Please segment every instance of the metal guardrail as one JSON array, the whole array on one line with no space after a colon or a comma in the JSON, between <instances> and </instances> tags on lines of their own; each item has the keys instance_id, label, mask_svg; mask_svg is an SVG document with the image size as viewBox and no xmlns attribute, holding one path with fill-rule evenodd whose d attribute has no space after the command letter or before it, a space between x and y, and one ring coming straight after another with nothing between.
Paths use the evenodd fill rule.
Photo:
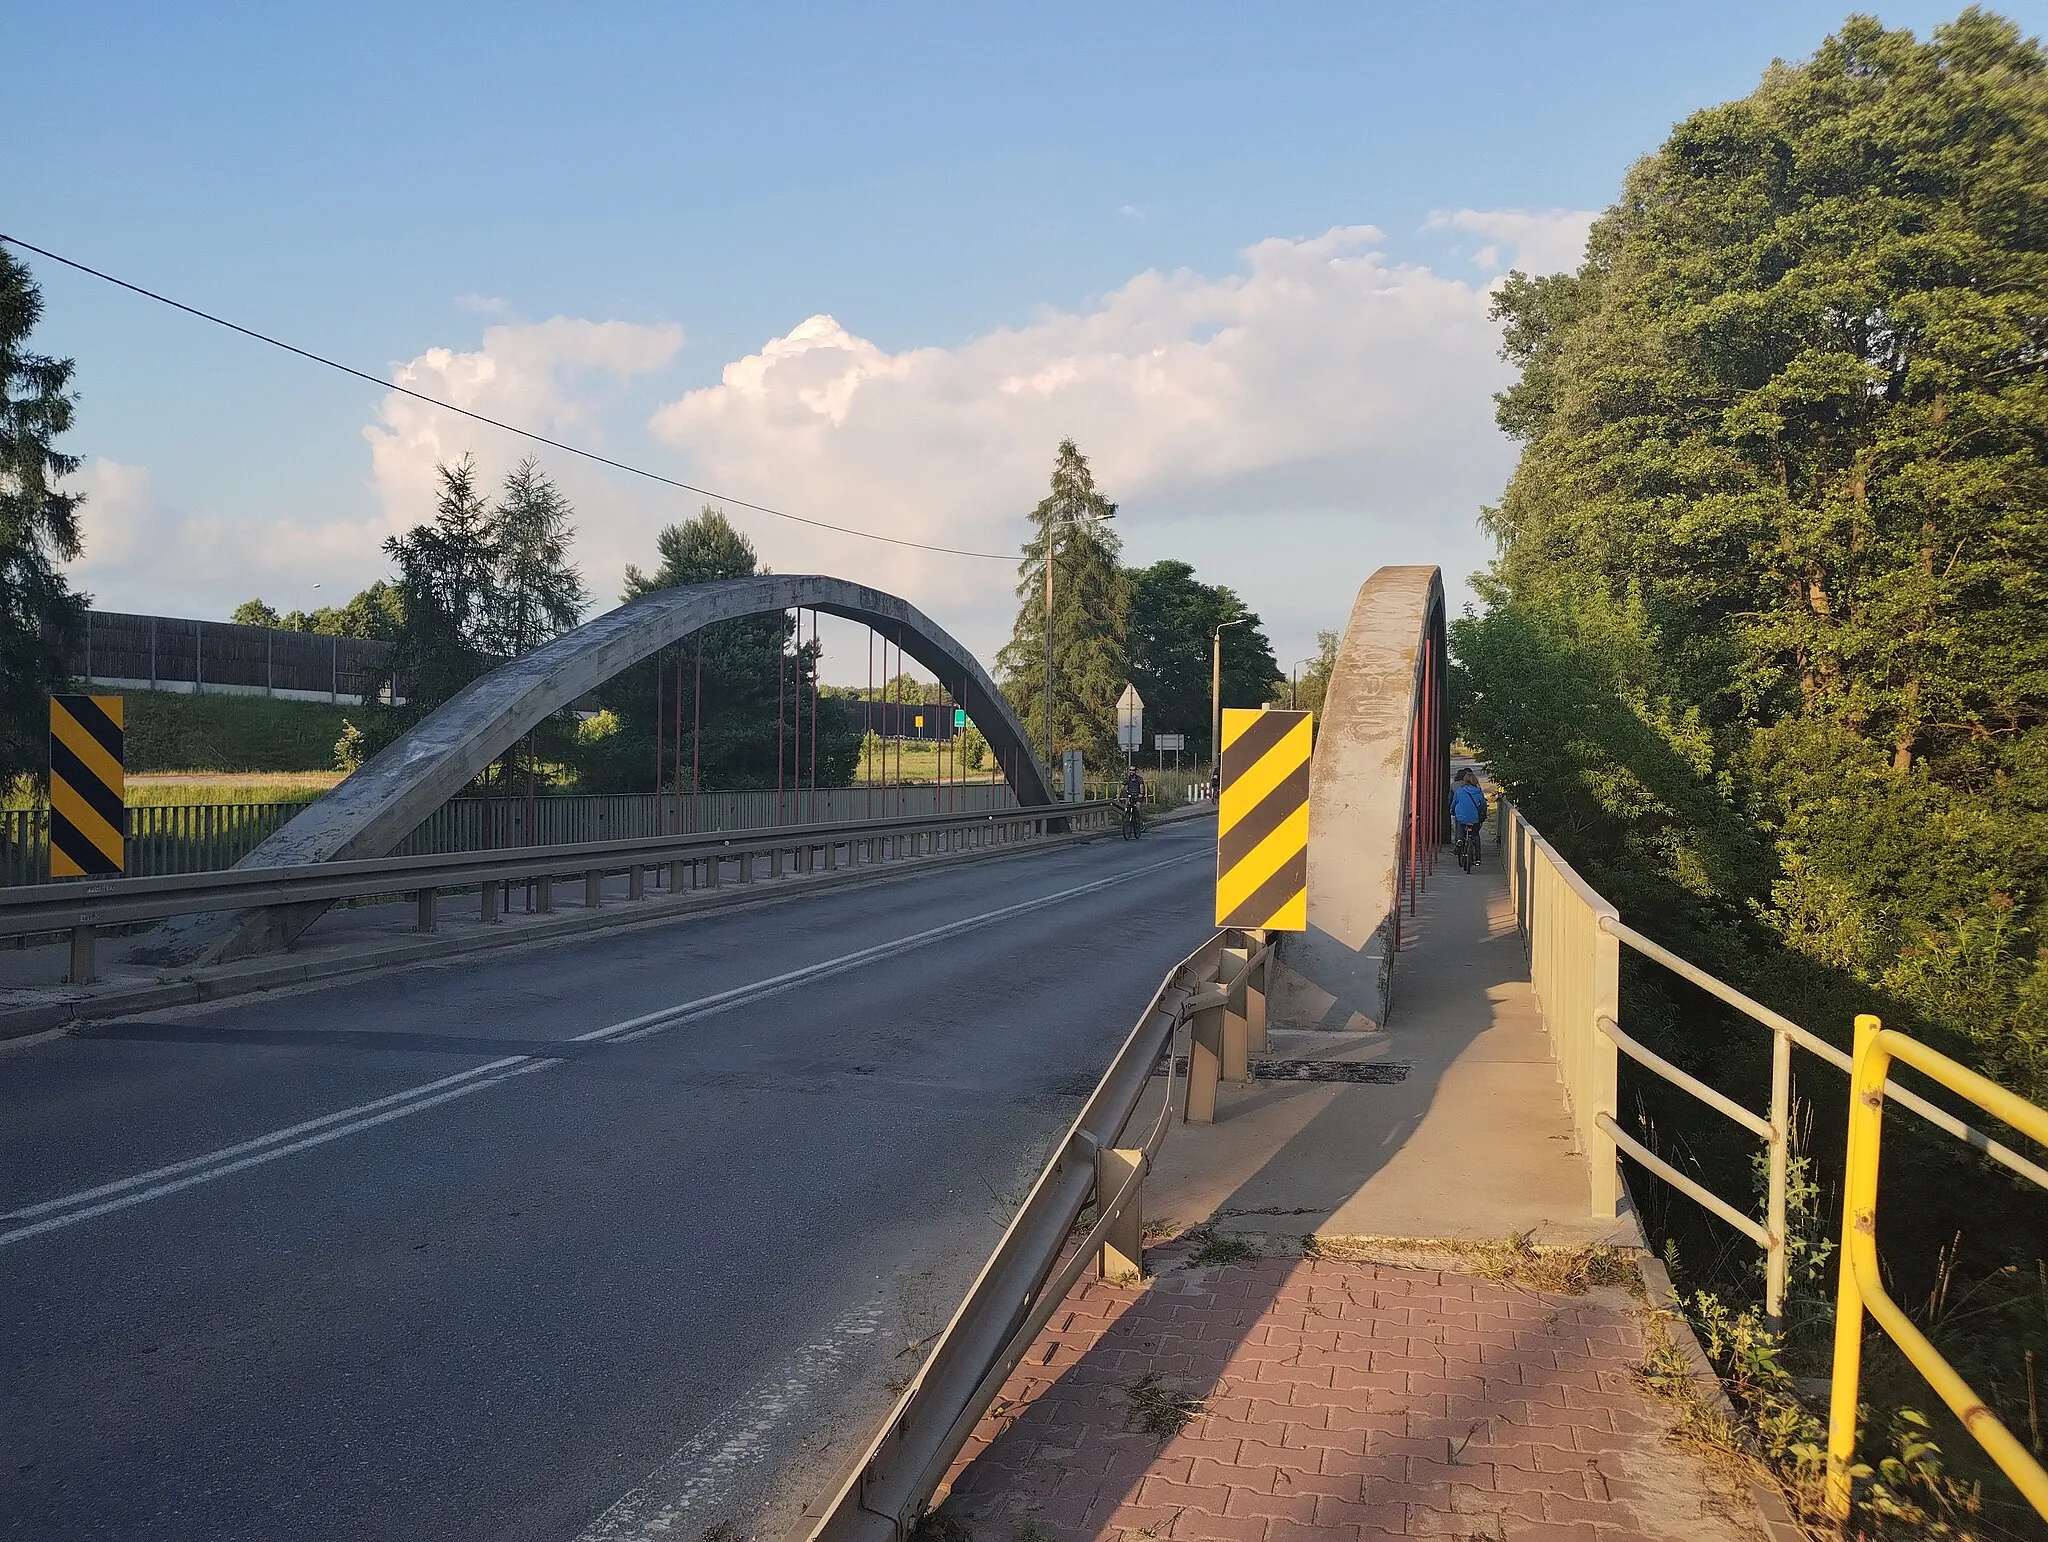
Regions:
<instances>
[{"instance_id":1,"label":"metal guardrail","mask_svg":"<svg viewBox=\"0 0 2048 1542\"><path fill-rule=\"evenodd\" d=\"M1239 1010L1257 996L1259 1032L1263 1033L1263 985L1272 949L1257 933L1221 932L1169 971L912 1380L861 1451L814 1510L808 1507L787 1542L899 1542L908 1535L983 1413L1072 1286L1092 1262L1107 1279L1138 1271L1142 1257L1142 1182L1173 1121L1176 1042L1182 1025L1189 1027L1190 1066L1181 1117L1201 1123L1202 1043L1243 1036ZM1157 1117L1138 1147L1119 1145L1162 1058L1168 1079ZM1096 1215L1077 1248L1068 1244L1091 1198ZM1220 1049L1207 1060L1210 1106Z\"/></svg>"},{"instance_id":2,"label":"metal guardrail","mask_svg":"<svg viewBox=\"0 0 2048 1542\"><path fill-rule=\"evenodd\" d=\"M1899 1031L1885 1029L1874 1015L1856 1018L1851 1080L1843 1220L1826 1473L1827 1508L1839 1519L1847 1519L1851 1505L1864 1313L1873 1317L2040 1515L2048 1519L2048 1474L1893 1301L1886 1290L1877 1253L1876 1204L1884 1103L1893 1090L1886 1073L1896 1057L2011 1127L2048 1147L2048 1112Z\"/></svg>"},{"instance_id":3,"label":"metal guardrail","mask_svg":"<svg viewBox=\"0 0 2048 1542\"><path fill-rule=\"evenodd\" d=\"M1601 1174L1615 1171L1615 1151L1627 1154L1753 1241L1766 1254L1766 1312L1774 1328L1781 1324L1788 1265L1786 1218L1792 1051L1796 1047L1851 1075L1851 1097L1827 1478L1827 1502L1839 1518L1849 1513L1863 1312L1874 1317L2044 1518L2048 1518L2048 1474L1990 1412L1884 1291L1876 1250L1875 1205L1882 1108L1890 1100L2029 1181L2048 1189L2048 1169L1887 1077L1891 1059L1898 1058L2033 1140L2048 1146L2048 1112L1871 1017L1859 1016L1851 1055L1622 923L1613 906L1589 887L1504 798L1498 830L1508 861L1518 923L1530 941L1533 980L1580 1129L1590 1121L1608 1144L1586 1144L1599 1215ZM1757 1114L1647 1048L1623 1030L1618 1018L1618 945L1625 945L1739 1011L1774 1035L1769 1116ZM1763 1139L1769 1154L1765 1217L1759 1222L1631 1137L1616 1121L1616 1053L1622 1053Z\"/></svg>"},{"instance_id":4,"label":"metal guardrail","mask_svg":"<svg viewBox=\"0 0 2048 1542\"><path fill-rule=\"evenodd\" d=\"M1036 838L1055 822L1082 829L1105 827L1115 807L1099 801L984 813L839 823L442 854L19 887L0 890L0 938L69 931L72 941L71 983L90 983L97 928L208 912L336 902L410 893L418 898L418 929L434 931L440 892L478 887L484 921L495 920L499 884L529 881L538 885L537 909L550 909L552 881L568 873L585 879L585 906L601 904L603 877L623 871L630 876L630 899L642 898L648 869L668 867L671 888L718 886L728 863L737 864L738 882L752 882L761 858L769 860L769 877L782 877L787 853L800 871L837 868L842 848L849 866Z\"/></svg>"}]
</instances>

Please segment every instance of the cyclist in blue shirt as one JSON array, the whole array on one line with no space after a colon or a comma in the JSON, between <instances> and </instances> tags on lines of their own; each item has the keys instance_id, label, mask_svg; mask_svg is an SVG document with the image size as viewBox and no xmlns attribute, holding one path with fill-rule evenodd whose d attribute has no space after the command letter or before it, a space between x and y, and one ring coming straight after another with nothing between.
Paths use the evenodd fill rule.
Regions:
<instances>
[{"instance_id":1,"label":"cyclist in blue shirt","mask_svg":"<svg viewBox=\"0 0 2048 1542\"><path fill-rule=\"evenodd\" d=\"M1468 767L1460 770L1454 779L1451 809L1454 826L1454 849L1466 872L1478 861L1480 849L1479 830L1488 815L1488 802L1473 770Z\"/></svg>"}]
</instances>

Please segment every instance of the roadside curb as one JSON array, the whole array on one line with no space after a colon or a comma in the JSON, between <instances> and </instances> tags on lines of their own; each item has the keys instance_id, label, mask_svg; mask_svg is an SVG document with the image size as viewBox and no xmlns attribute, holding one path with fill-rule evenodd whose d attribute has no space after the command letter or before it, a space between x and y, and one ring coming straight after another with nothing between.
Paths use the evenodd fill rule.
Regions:
<instances>
[{"instance_id":1,"label":"roadside curb","mask_svg":"<svg viewBox=\"0 0 2048 1542\"><path fill-rule=\"evenodd\" d=\"M515 930L459 936L422 936L402 942L379 941L355 951L317 959L261 959L203 969L172 980L141 982L84 995L0 1009L0 1043L65 1030L81 1024L454 957L505 950L604 932L620 931L865 884L900 881L934 869L1013 859L1113 837L1113 831L1087 831L1040 838L1023 846L985 848L818 874L780 883L730 884L677 896L619 902L592 912L573 909L547 920L519 924ZM1194 814L1162 814L1154 823L1180 822Z\"/></svg>"}]
</instances>

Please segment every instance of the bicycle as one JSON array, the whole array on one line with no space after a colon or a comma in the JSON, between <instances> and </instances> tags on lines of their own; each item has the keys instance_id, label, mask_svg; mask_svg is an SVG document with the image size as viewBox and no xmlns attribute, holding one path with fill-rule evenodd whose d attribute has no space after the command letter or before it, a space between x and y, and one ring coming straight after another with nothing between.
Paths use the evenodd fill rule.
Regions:
<instances>
[{"instance_id":1,"label":"bicycle","mask_svg":"<svg viewBox=\"0 0 2048 1542\"><path fill-rule=\"evenodd\" d=\"M1123 813L1122 830L1123 839L1135 840L1140 838L1143 823L1142 806L1137 799L1123 799L1121 803Z\"/></svg>"},{"instance_id":2,"label":"bicycle","mask_svg":"<svg viewBox=\"0 0 2048 1542\"><path fill-rule=\"evenodd\" d=\"M1461 824L1457 824L1454 840L1454 852L1463 871L1470 873L1480 863L1481 851L1480 830L1478 825Z\"/></svg>"}]
</instances>

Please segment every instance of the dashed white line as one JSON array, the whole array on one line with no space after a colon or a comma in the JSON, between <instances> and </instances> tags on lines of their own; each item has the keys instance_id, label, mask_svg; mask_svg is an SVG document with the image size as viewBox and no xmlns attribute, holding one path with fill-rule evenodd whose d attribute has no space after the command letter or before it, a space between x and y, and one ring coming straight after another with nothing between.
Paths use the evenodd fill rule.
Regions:
<instances>
[{"instance_id":1,"label":"dashed white line","mask_svg":"<svg viewBox=\"0 0 2048 1542\"><path fill-rule=\"evenodd\" d=\"M562 1058L538 1054L508 1057L154 1169L1 1214L0 1222L26 1222L0 1232L0 1248L16 1244L247 1170L466 1097L522 1075L559 1066ZM569 1043L625 1043L1004 920L1133 880L1208 855L1206 843L1201 849L899 938L577 1035Z\"/></svg>"}]
</instances>

